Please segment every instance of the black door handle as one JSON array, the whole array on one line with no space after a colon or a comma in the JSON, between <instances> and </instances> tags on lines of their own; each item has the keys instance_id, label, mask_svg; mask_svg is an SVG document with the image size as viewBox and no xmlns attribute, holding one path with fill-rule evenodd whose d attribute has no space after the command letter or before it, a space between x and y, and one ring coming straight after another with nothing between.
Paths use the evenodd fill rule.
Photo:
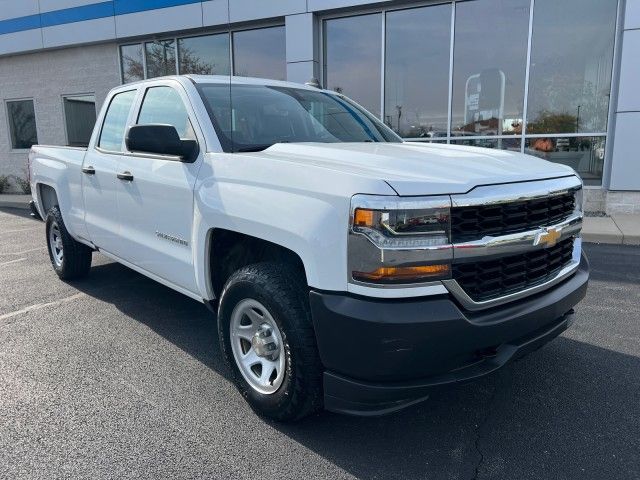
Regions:
<instances>
[{"instance_id":1,"label":"black door handle","mask_svg":"<svg viewBox=\"0 0 640 480\"><path fill-rule=\"evenodd\" d=\"M134 177L133 176L129 171L124 171L126 172L119 173L117 174L117 178L121 180L128 181L133 181Z\"/></svg>"},{"instance_id":2,"label":"black door handle","mask_svg":"<svg viewBox=\"0 0 640 480\"><path fill-rule=\"evenodd\" d=\"M88 167L84 167L81 169L83 173L90 175L94 175L96 172L94 167L92 166L86 166Z\"/></svg>"}]
</instances>

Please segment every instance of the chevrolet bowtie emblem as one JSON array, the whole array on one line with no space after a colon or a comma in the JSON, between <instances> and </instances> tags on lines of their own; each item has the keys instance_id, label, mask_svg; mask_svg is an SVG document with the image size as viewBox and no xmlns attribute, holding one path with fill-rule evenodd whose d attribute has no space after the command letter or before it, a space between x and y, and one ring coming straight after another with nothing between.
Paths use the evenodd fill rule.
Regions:
<instances>
[{"instance_id":1,"label":"chevrolet bowtie emblem","mask_svg":"<svg viewBox=\"0 0 640 480\"><path fill-rule=\"evenodd\" d=\"M535 246L542 244L546 247L551 247L555 245L561 236L561 230L557 228L553 227L549 227L544 229L544 231L537 234L534 243Z\"/></svg>"}]
</instances>

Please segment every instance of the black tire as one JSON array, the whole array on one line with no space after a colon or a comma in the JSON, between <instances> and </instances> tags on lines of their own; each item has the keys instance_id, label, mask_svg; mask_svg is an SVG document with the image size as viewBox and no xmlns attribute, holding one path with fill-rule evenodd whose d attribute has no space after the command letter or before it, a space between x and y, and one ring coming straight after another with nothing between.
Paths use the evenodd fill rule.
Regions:
<instances>
[{"instance_id":1,"label":"black tire","mask_svg":"<svg viewBox=\"0 0 640 480\"><path fill-rule=\"evenodd\" d=\"M63 280L71 280L84 277L89 273L92 259L92 249L89 247L73 239L67 230L58 207L54 206L48 211L46 219L46 236L47 246L51 263L58 277ZM61 242L63 255L60 261L56 260L56 252L53 251L52 243L50 240L51 230L57 228Z\"/></svg>"},{"instance_id":2,"label":"black tire","mask_svg":"<svg viewBox=\"0 0 640 480\"><path fill-rule=\"evenodd\" d=\"M224 286L218 309L218 332L223 355L232 373L234 382L243 396L257 413L278 421L292 421L300 419L322 408L322 368L319 356L308 303L308 288L302 274L287 265L278 263L259 263L244 267L232 274ZM245 380L235 360L231 345L230 329L231 315L238 303L246 299L258 300L266 308L275 321L280 331L285 359L284 379L276 392L267 394L258 392Z\"/></svg>"}]
</instances>

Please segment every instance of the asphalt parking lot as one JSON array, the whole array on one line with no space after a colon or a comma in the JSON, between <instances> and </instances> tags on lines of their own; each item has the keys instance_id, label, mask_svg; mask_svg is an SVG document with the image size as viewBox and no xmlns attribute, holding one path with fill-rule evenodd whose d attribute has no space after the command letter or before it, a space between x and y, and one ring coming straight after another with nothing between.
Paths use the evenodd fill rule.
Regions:
<instances>
[{"instance_id":1,"label":"asphalt parking lot","mask_svg":"<svg viewBox=\"0 0 640 480\"><path fill-rule=\"evenodd\" d=\"M254 415L227 379L218 352L213 315L203 306L95 253L91 276L81 282L63 283L53 274L45 247L43 224L29 219L22 211L0 211L0 478L255 478L470 479L640 479L640 247L586 246L593 270L588 296L578 307L574 327L543 349L481 381L436 392L428 402L382 418L355 418L323 413L293 425L272 424Z\"/></svg>"}]
</instances>

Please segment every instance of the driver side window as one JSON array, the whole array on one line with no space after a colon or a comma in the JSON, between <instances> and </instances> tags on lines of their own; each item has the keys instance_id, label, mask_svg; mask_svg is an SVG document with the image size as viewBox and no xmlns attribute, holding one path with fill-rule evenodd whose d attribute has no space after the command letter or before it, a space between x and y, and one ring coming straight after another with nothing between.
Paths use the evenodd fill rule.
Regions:
<instances>
[{"instance_id":1,"label":"driver side window","mask_svg":"<svg viewBox=\"0 0 640 480\"><path fill-rule=\"evenodd\" d=\"M171 125L175 127L181 139L195 140L196 137L185 106L180 96L176 90L170 87L164 86L152 87L147 90L138 117L137 124L160 124Z\"/></svg>"}]
</instances>

